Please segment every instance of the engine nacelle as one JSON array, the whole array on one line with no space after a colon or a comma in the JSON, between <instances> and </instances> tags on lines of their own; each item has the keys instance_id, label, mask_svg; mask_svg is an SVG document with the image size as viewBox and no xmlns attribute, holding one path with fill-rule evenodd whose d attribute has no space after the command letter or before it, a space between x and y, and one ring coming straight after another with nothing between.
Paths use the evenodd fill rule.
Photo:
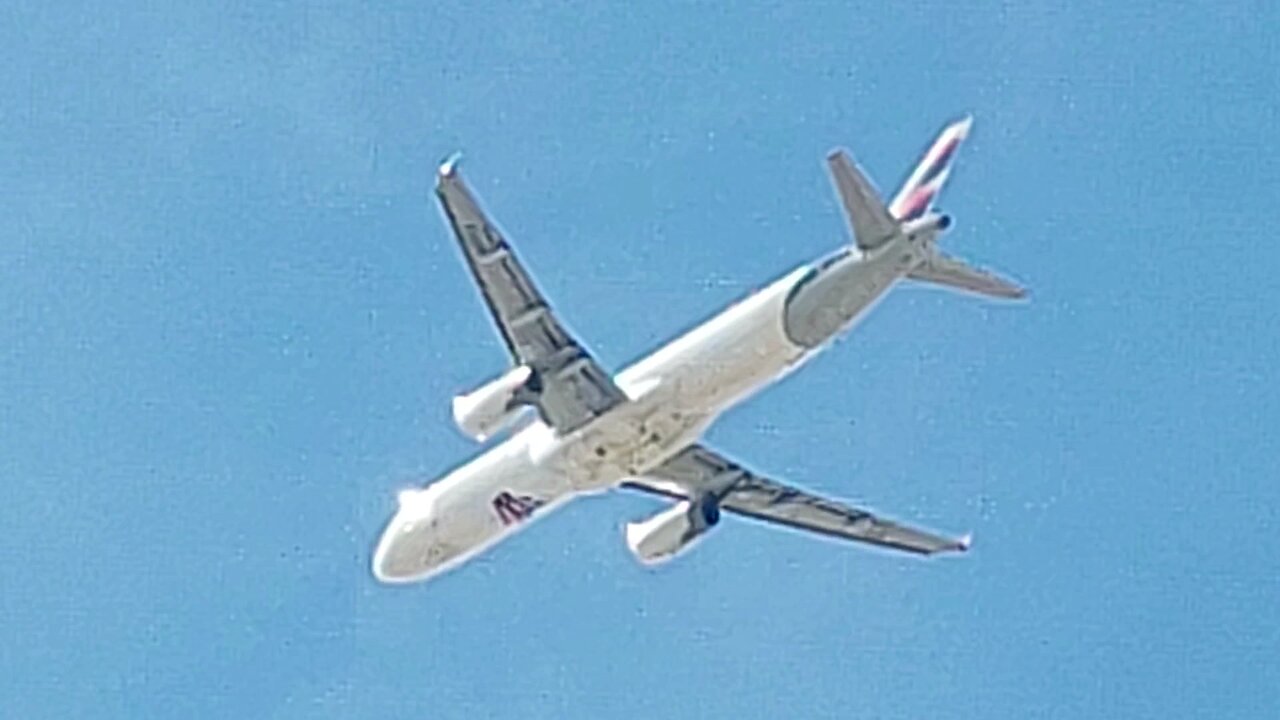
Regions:
<instances>
[{"instance_id":1,"label":"engine nacelle","mask_svg":"<svg viewBox=\"0 0 1280 720\"><path fill-rule=\"evenodd\" d=\"M485 441L508 426L519 413L526 401L524 396L528 393L534 374L528 366L520 365L494 380L465 395L456 396L452 402L453 417L459 429L468 436L478 441Z\"/></svg>"},{"instance_id":2,"label":"engine nacelle","mask_svg":"<svg viewBox=\"0 0 1280 720\"><path fill-rule=\"evenodd\" d=\"M705 495L693 500L682 501L644 521L626 524L625 531L627 545L638 560L647 565L654 565L670 560L687 550L712 527L718 523L720 516L719 504L713 496Z\"/></svg>"}]
</instances>

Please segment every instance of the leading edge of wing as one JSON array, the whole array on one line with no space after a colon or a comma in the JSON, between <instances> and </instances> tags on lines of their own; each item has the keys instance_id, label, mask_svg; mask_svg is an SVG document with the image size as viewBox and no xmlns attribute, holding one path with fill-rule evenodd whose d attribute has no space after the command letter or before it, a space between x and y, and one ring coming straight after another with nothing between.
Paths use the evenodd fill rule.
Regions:
<instances>
[{"instance_id":1,"label":"leading edge of wing","mask_svg":"<svg viewBox=\"0 0 1280 720\"><path fill-rule=\"evenodd\" d=\"M890 536L872 537L854 536L839 529L807 524L797 520L746 509L721 502L721 510L749 519L834 539L871 544L876 546L927 557L949 552L969 552L973 547L973 533L967 533L958 538L948 538L918 530L864 511L864 519L882 527L903 530L918 539L928 538L928 543L908 542ZM689 500L690 494L670 483L661 484L646 482L649 478L627 480L621 484L621 488L674 500Z\"/></svg>"},{"instance_id":2,"label":"leading edge of wing","mask_svg":"<svg viewBox=\"0 0 1280 720\"><path fill-rule=\"evenodd\" d=\"M848 507L824 498L794 490L785 486L778 486L783 490L799 494L828 505L824 512L838 507L843 514L851 510L862 515L850 522L854 524L862 523L865 529L853 535L844 528L811 524L800 518L792 518L725 504L720 505L725 510L741 516L833 538L856 541L925 556L954 552L961 553L966 552L972 547L972 534L968 533L958 538L950 538L887 519L867 511Z\"/></svg>"}]
</instances>

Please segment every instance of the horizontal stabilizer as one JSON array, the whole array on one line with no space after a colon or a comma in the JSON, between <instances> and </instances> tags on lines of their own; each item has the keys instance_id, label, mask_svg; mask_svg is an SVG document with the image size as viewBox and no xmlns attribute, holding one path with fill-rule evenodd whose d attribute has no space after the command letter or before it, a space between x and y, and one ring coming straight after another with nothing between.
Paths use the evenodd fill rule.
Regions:
<instances>
[{"instance_id":1,"label":"horizontal stabilizer","mask_svg":"<svg viewBox=\"0 0 1280 720\"><path fill-rule=\"evenodd\" d=\"M624 487L683 500L708 492L719 495L719 509L741 516L834 538L851 540L923 555L968 551L971 545L971 535L955 538L884 518L865 509L826 498L783 484L752 471L702 445L692 445L657 468L623 483Z\"/></svg>"},{"instance_id":2,"label":"horizontal stabilizer","mask_svg":"<svg viewBox=\"0 0 1280 720\"><path fill-rule=\"evenodd\" d=\"M879 246L892 237L898 225L897 221L892 217L871 180L856 166L844 150L835 150L827 158L830 172L844 210L857 247L862 250L869 250Z\"/></svg>"},{"instance_id":3,"label":"horizontal stabilizer","mask_svg":"<svg viewBox=\"0 0 1280 720\"><path fill-rule=\"evenodd\" d=\"M1025 289L1006 280L962 261L936 251L925 263L909 273L909 277L914 280L932 283L982 295L1012 299L1022 299L1028 294Z\"/></svg>"}]
</instances>

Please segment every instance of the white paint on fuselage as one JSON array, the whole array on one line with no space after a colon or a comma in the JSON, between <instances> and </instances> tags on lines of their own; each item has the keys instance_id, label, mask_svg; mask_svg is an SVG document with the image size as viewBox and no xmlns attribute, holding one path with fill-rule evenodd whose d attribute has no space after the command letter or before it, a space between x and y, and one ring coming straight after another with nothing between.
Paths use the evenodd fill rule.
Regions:
<instances>
[{"instance_id":1,"label":"white paint on fuselage","mask_svg":"<svg viewBox=\"0 0 1280 720\"><path fill-rule=\"evenodd\" d=\"M459 565L576 496L609 489L627 477L643 474L698 440L710 424L724 412L788 374L827 345L805 350L789 341L782 323L787 294L813 269L809 264L794 270L763 289L743 299L620 372L614 380L630 400L564 438L537 421L422 490L403 492L401 505L384 532L374 556L373 571L379 580L397 583L421 581ZM914 247L902 237L859 263L854 277L867 298L841 332L847 331L906 271L889 257L899 257L904 247L914 256ZM499 511L493 502L505 493L539 507L519 520Z\"/></svg>"}]
</instances>

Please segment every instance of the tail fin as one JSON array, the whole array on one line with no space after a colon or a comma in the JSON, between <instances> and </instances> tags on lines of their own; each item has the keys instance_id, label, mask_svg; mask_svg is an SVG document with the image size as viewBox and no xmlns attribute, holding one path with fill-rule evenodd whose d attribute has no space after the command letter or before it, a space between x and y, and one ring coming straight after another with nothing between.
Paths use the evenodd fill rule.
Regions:
<instances>
[{"instance_id":1,"label":"tail fin","mask_svg":"<svg viewBox=\"0 0 1280 720\"><path fill-rule=\"evenodd\" d=\"M920 217L930 210L941 189L949 176L953 159L959 146L968 135L972 122L972 116L965 116L944 128L924 155L889 206L890 213L900 221L909 221Z\"/></svg>"},{"instance_id":2,"label":"tail fin","mask_svg":"<svg viewBox=\"0 0 1280 720\"><path fill-rule=\"evenodd\" d=\"M913 233L919 229L920 223L913 222L929 216L940 191L949 177L956 150L968 135L973 118L966 116L951 123L941 131L890 204L885 206L874 184L842 150L833 151L826 159L858 249L869 250L881 246L908 225ZM912 279L988 296L1013 299L1024 298L1027 293L1022 287L938 251L930 237L927 259L907 275ZM950 223L948 217L934 214L937 223L933 233L943 232Z\"/></svg>"}]
</instances>

